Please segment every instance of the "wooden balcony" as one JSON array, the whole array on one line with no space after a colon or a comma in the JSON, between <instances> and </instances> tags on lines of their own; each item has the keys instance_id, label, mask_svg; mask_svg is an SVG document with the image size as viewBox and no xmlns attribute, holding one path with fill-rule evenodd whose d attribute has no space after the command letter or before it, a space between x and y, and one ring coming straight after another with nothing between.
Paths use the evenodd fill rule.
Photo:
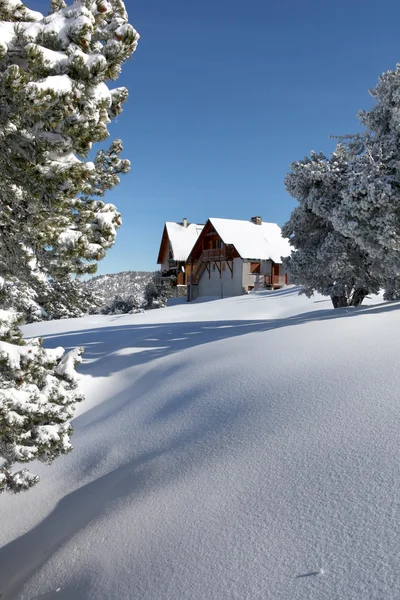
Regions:
<instances>
[{"instance_id":1,"label":"wooden balcony","mask_svg":"<svg viewBox=\"0 0 400 600\"><path fill-rule=\"evenodd\" d=\"M264 277L264 281L266 286L279 287L281 287L287 284L287 276L285 275L278 275L272 274L274 275L267 275Z\"/></svg>"},{"instance_id":2,"label":"wooden balcony","mask_svg":"<svg viewBox=\"0 0 400 600\"><path fill-rule=\"evenodd\" d=\"M231 260L233 257L233 252L232 248L228 247L224 247L222 248L203 250L202 258L204 261L223 260Z\"/></svg>"}]
</instances>

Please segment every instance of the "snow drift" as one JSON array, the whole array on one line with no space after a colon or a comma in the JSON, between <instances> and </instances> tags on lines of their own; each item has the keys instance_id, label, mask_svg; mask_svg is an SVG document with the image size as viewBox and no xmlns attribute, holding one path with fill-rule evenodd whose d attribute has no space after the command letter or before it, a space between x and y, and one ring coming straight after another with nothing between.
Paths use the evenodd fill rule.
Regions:
<instances>
[{"instance_id":1,"label":"snow drift","mask_svg":"<svg viewBox=\"0 0 400 600\"><path fill-rule=\"evenodd\" d=\"M400 303L382 303L378 296L363 307L331 310L329 299L299 297L295 288L197 304L175 306L145 314L91 317L26 325L26 336L43 335L45 348L85 346L84 362L80 370L87 398L74 422L73 452L49 467L38 466L42 483L25 495L1 497L0 593L2 600L55 599L224 600L228 599L314 600L396 599L400 597L399 557L400 410L398 396L400 377L397 362Z\"/></svg>"}]
</instances>

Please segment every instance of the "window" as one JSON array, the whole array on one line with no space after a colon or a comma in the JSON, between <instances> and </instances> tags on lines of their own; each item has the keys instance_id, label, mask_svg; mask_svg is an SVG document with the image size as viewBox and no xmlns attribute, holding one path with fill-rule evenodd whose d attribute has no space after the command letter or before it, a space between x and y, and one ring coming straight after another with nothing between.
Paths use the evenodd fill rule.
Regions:
<instances>
[{"instance_id":1,"label":"window","mask_svg":"<svg viewBox=\"0 0 400 600\"><path fill-rule=\"evenodd\" d=\"M260 271L261 266L260 262L251 262L250 265L250 273L253 274L260 274L261 270Z\"/></svg>"}]
</instances>

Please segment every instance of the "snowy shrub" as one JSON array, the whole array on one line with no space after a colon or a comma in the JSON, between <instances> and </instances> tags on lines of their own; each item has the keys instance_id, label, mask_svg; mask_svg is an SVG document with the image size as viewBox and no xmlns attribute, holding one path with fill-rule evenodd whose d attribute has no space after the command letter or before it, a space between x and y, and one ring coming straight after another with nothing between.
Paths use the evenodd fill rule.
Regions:
<instances>
[{"instance_id":1,"label":"snowy shrub","mask_svg":"<svg viewBox=\"0 0 400 600\"><path fill-rule=\"evenodd\" d=\"M101 313L104 314L122 314L131 313L137 311L139 308L134 297L129 297L123 298L117 295L109 306L102 308Z\"/></svg>"},{"instance_id":2,"label":"snowy shrub","mask_svg":"<svg viewBox=\"0 0 400 600\"><path fill-rule=\"evenodd\" d=\"M171 288L166 287L156 286L154 282L150 281L146 286L145 290L146 308L148 309L157 308L161 308L165 307L168 299L172 296L172 292Z\"/></svg>"}]
</instances>

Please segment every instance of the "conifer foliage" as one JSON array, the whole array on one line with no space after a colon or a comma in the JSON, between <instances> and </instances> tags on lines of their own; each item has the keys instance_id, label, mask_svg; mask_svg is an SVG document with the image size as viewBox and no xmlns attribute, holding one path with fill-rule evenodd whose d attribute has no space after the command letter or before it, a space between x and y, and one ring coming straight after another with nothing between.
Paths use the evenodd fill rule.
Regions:
<instances>
[{"instance_id":1,"label":"conifer foliage","mask_svg":"<svg viewBox=\"0 0 400 600\"><path fill-rule=\"evenodd\" d=\"M302 160L293 163L285 181L288 192L300 203L282 230L296 250L285 262L293 282L303 285L306 293L311 294L315 290L331 295L334 306L358 305L368 293L384 288L386 299L400 298L400 79L400 65L395 72L389 71L380 77L377 87L370 92L376 103L370 111L360 111L359 118L365 129L362 133L341 138L334 153L329 157L314 153Z\"/></svg>"},{"instance_id":2,"label":"conifer foliage","mask_svg":"<svg viewBox=\"0 0 400 600\"><path fill-rule=\"evenodd\" d=\"M140 36L129 23L124 4L121 0L79 0L69 5L63 0L52 0L49 16L28 9L20 0L0 0L0 229L0 491L18 491L30 488L38 479L25 469L15 472L12 465L36 459L48 462L70 449L70 420L75 403L82 398L77 390L75 367L80 360L80 348L65 355L63 349L43 350L40 339L24 342L17 326L19 320L41 318L47 311L56 316L66 316L86 299L72 279L76 276L95 272L97 263L114 242L121 218L115 206L102 201L103 193L119 184L119 175L129 171L129 161L120 157L123 148L121 140L114 140L107 150L100 150L92 161L87 159L94 143L104 141L109 135L107 126L121 111L127 96L126 88L110 89L107 83L118 78L122 66L135 50Z\"/></svg>"},{"instance_id":3,"label":"conifer foliage","mask_svg":"<svg viewBox=\"0 0 400 600\"><path fill-rule=\"evenodd\" d=\"M292 164L292 170L287 176L285 181L287 189L298 201L299 205L293 212L289 220L282 229L283 235L289 238L291 244L296 250L284 261L293 282L303 286L303 290L309 297L315 291L331 297L334 308L351 305L358 306L369 292L377 292L381 282L378 275L379 270L374 268L374 262L365 249L361 248L339 230L335 228L334 216L340 205L341 195L345 193L349 180L351 169L351 156L346 148L339 146L329 159L322 154L311 153L311 156Z\"/></svg>"}]
</instances>

